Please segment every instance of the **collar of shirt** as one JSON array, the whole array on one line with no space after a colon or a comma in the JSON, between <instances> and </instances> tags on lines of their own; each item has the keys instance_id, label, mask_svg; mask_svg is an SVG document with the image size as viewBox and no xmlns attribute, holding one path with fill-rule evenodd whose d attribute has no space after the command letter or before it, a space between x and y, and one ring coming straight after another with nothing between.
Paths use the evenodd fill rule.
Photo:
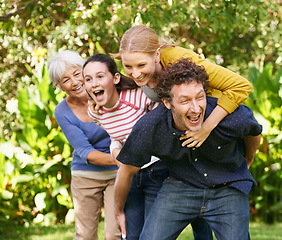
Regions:
<instances>
[{"instance_id":1,"label":"collar of shirt","mask_svg":"<svg viewBox=\"0 0 282 240\"><path fill-rule=\"evenodd\" d=\"M167 118L169 130L171 131L173 135L175 135L179 137L185 134L185 131L178 131L172 126L174 125L173 122L173 118L172 113L170 109L168 109L167 114Z\"/></svg>"}]
</instances>

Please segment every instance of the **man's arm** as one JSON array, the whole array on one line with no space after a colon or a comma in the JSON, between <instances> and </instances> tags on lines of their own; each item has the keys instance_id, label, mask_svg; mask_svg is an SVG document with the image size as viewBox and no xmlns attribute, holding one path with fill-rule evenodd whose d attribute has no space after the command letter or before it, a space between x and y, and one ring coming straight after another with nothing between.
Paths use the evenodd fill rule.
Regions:
<instances>
[{"instance_id":1,"label":"man's arm","mask_svg":"<svg viewBox=\"0 0 282 240\"><path fill-rule=\"evenodd\" d=\"M135 173L139 171L140 169L141 168L137 167L130 165L126 165L121 163L121 164L118 171L115 183L115 214L117 222L118 227L121 229L122 237L122 238L126 238L126 221L124 212L124 208L128 193L130 189L132 183L132 179Z\"/></svg>"},{"instance_id":2,"label":"man's arm","mask_svg":"<svg viewBox=\"0 0 282 240\"><path fill-rule=\"evenodd\" d=\"M245 157L247 161L247 165L249 169L253 161L257 150L260 144L261 136L262 135L257 135L259 136L245 136L244 138L245 154L244 158Z\"/></svg>"}]
</instances>

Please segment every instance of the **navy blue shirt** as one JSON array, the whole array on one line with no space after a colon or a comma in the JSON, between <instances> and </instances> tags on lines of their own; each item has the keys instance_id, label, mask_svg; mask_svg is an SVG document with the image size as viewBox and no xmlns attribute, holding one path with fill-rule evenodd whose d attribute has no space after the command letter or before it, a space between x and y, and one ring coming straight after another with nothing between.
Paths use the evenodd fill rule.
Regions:
<instances>
[{"instance_id":1,"label":"navy blue shirt","mask_svg":"<svg viewBox=\"0 0 282 240\"><path fill-rule=\"evenodd\" d=\"M141 167L150 161L152 155L160 158L168 167L172 176L186 183L201 188L209 188L227 185L236 188L246 194L250 191L252 185L256 183L247 167L246 159L240 152L238 141L245 136L256 136L260 134L262 129L254 117L252 111L248 107L241 105L231 114L225 117L211 133L202 145L198 148L192 148L182 147L179 138L184 132L177 131L173 126L173 119L171 111L163 105L161 105L143 116L135 125L117 158L120 162L138 167ZM208 117L217 104L217 98L207 97L207 105L204 120Z\"/></svg>"}]
</instances>

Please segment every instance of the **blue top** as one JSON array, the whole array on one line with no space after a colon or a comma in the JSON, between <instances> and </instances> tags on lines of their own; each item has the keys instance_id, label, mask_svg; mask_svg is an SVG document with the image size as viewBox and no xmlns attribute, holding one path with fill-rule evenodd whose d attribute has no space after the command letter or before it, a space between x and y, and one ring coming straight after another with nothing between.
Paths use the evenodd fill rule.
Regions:
<instances>
[{"instance_id":1,"label":"blue top","mask_svg":"<svg viewBox=\"0 0 282 240\"><path fill-rule=\"evenodd\" d=\"M119 168L115 165L109 166L104 166L88 163L87 158L88 155L91 151L96 150L109 154L110 138L107 132L93 122L84 122L78 119L67 104L66 99L65 99L57 105L55 109L54 115L63 132L67 139L74 149L73 154L73 159L71 167L71 170L99 171L113 170Z\"/></svg>"},{"instance_id":2,"label":"blue top","mask_svg":"<svg viewBox=\"0 0 282 240\"><path fill-rule=\"evenodd\" d=\"M231 114L225 117L211 133L202 145L198 148L192 148L182 147L179 138L184 132L179 132L172 126L173 120L171 110L167 109L164 105L160 106L143 116L134 126L131 133L117 158L122 163L140 167L150 161L151 155L158 157L163 160L169 169L172 176L186 183L201 188L205 188L218 187L224 185L236 188L246 194L250 191L252 185L256 183L247 167L246 160L240 152L239 140L246 136L256 136L260 134L262 129L254 117L252 111L248 107L241 105ZM207 97L207 105L204 120L208 117L217 104L217 98Z\"/></svg>"}]
</instances>

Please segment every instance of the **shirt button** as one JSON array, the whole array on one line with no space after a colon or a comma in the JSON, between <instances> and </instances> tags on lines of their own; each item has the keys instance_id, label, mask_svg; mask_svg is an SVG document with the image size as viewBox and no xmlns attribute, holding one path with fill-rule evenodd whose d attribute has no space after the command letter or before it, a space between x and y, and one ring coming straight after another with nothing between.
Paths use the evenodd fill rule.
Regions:
<instances>
[{"instance_id":1,"label":"shirt button","mask_svg":"<svg viewBox=\"0 0 282 240\"><path fill-rule=\"evenodd\" d=\"M207 173L204 173L204 176L207 177Z\"/></svg>"},{"instance_id":2,"label":"shirt button","mask_svg":"<svg viewBox=\"0 0 282 240\"><path fill-rule=\"evenodd\" d=\"M175 131L174 133L173 131L173 135L176 135Z\"/></svg>"},{"instance_id":3,"label":"shirt button","mask_svg":"<svg viewBox=\"0 0 282 240\"><path fill-rule=\"evenodd\" d=\"M195 161L196 162L199 160L196 158Z\"/></svg>"},{"instance_id":4,"label":"shirt button","mask_svg":"<svg viewBox=\"0 0 282 240\"><path fill-rule=\"evenodd\" d=\"M221 146L218 146L218 149L221 149Z\"/></svg>"}]
</instances>

